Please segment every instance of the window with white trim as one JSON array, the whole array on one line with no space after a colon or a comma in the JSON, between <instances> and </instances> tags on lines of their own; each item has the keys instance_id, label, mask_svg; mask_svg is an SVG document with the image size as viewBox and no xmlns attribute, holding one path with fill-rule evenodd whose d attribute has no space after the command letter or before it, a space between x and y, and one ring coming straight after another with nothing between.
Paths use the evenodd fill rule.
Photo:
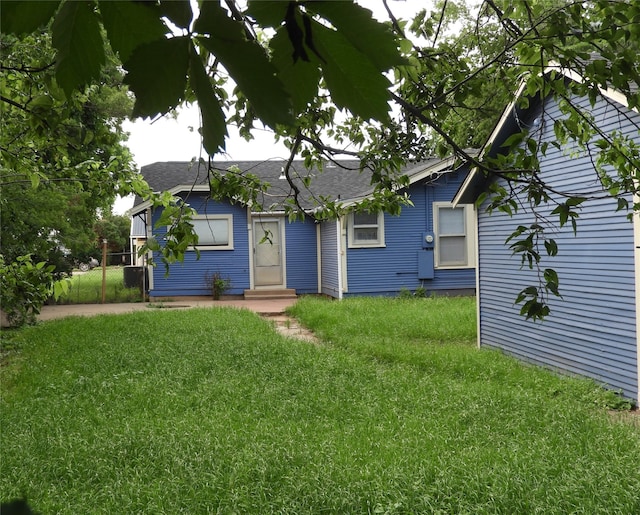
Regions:
<instances>
[{"instance_id":1,"label":"window with white trim","mask_svg":"<svg viewBox=\"0 0 640 515\"><path fill-rule=\"evenodd\" d=\"M434 231L436 236L435 247L435 268L467 268L475 266L475 232L473 206L469 204L454 206L449 203L441 203L435 202L433 206L434 214Z\"/></svg>"},{"instance_id":2,"label":"window with white trim","mask_svg":"<svg viewBox=\"0 0 640 515\"><path fill-rule=\"evenodd\" d=\"M195 215L192 220L195 232L198 236L198 244L195 246L200 250L233 250L233 215Z\"/></svg>"},{"instance_id":3,"label":"window with white trim","mask_svg":"<svg viewBox=\"0 0 640 515\"><path fill-rule=\"evenodd\" d=\"M364 213L351 213L348 220L349 232L349 247L353 248L362 247L380 247L384 246L384 215L382 212L378 213Z\"/></svg>"}]
</instances>

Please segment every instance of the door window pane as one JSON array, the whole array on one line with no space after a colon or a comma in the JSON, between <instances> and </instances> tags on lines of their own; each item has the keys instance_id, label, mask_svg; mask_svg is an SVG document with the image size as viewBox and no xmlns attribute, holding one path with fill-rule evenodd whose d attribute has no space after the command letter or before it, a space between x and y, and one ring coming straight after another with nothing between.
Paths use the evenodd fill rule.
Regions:
<instances>
[{"instance_id":1,"label":"door window pane","mask_svg":"<svg viewBox=\"0 0 640 515\"><path fill-rule=\"evenodd\" d=\"M256 233L256 251L255 258L256 266L280 266L280 257L279 226L278 222L256 222L254 226Z\"/></svg>"}]
</instances>

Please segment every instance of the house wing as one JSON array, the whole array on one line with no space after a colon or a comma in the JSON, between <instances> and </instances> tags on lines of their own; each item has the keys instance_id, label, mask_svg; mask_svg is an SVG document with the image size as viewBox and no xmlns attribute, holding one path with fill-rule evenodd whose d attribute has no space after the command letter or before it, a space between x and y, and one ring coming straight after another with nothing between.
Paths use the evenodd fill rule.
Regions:
<instances>
[{"instance_id":1,"label":"house wing","mask_svg":"<svg viewBox=\"0 0 640 515\"><path fill-rule=\"evenodd\" d=\"M514 99L505 109L491 134L477 156L480 161L486 157L494 157L499 153L501 145L509 136L522 130L519 121L524 118L533 110L538 109L541 101L539 97L531 98L527 108L520 107L519 102L524 93L526 86L526 77L521 83L514 95ZM485 191L492 178L477 167L474 167L461 185L453 200L454 205L461 203L474 203L481 193ZM626 107L630 106L626 96L611 86L604 87L599 86L600 94ZM554 71L562 73L567 78L576 82L583 82L583 77L576 72L562 67L552 62L545 70L543 74L548 74ZM638 84L633 84L631 93L638 93ZM632 109L637 112L636 108Z\"/></svg>"}]
</instances>

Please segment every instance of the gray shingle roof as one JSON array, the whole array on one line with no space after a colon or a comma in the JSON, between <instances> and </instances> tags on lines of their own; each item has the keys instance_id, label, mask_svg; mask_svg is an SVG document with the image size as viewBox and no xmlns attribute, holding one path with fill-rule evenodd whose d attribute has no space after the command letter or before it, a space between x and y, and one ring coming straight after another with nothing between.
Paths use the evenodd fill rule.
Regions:
<instances>
[{"instance_id":1,"label":"gray shingle roof","mask_svg":"<svg viewBox=\"0 0 640 515\"><path fill-rule=\"evenodd\" d=\"M372 193L371 174L367 170L360 172L360 162L356 160L338 161L340 166L326 163L321 171L317 169L307 170L302 161L294 161L292 166L294 182L301 192L301 205L306 209L313 209L317 204L313 199L322 196L335 200L356 200ZM170 162L159 162L141 167L141 173L154 191L167 191L183 185L187 191L191 186L208 186L207 164L200 163L172 161ZM243 173L250 173L258 177L261 181L269 184L267 195L263 202L265 208L279 206L285 198L293 196L292 188L285 179L281 178L283 168L286 163L282 160L270 160L266 161L218 161L210 163L213 169L227 174L230 167L235 166ZM409 166L401 171L411 178L444 161L434 158ZM303 178L311 178L310 188L304 187ZM136 207L142 203L142 199L135 198L133 213Z\"/></svg>"}]
</instances>

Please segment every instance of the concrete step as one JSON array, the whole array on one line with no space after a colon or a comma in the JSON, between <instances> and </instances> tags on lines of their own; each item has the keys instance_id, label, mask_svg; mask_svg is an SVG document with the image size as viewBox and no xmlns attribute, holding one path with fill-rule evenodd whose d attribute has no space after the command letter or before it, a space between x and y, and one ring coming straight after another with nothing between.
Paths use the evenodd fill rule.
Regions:
<instances>
[{"instance_id":1,"label":"concrete step","mask_svg":"<svg viewBox=\"0 0 640 515\"><path fill-rule=\"evenodd\" d=\"M266 290L244 290L244 300L255 300L278 299L284 299L295 298L297 297L295 289L272 289Z\"/></svg>"}]
</instances>

